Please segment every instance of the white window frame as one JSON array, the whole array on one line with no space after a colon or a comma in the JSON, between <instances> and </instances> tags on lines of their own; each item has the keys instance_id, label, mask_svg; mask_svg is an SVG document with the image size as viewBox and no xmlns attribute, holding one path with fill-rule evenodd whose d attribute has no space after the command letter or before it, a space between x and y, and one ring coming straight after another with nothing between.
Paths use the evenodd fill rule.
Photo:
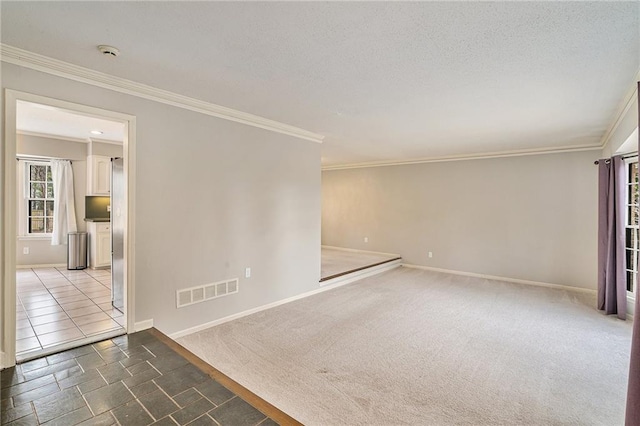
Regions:
<instances>
[{"instance_id":1,"label":"white window frame","mask_svg":"<svg viewBox=\"0 0 640 426\"><path fill-rule=\"evenodd\" d=\"M632 205L629 199L629 187L633 185L630 179L629 169L631 164L638 163L638 155L625 159L625 257L626 255L626 229L633 229L638 230L640 225L629 225L629 209ZM640 243L636 237L633 249L633 265L626 265L626 272L632 272L633 287L633 291L627 291L627 298L630 300L635 301L638 290L638 258L640 254ZM625 276L625 282L627 279L626 274Z\"/></svg>"},{"instance_id":2,"label":"white window frame","mask_svg":"<svg viewBox=\"0 0 640 426\"><path fill-rule=\"evenodd\" d=\"M53 233L29 233L29 207L28 205L30 198L29 178L27 176L29 169L28 165L42 165L51 166L50 161L42 160L20 159L17 169L18 195L19 202L18 203L18 239L23 240L50 240ZM46 198L44 210L46 214ZM55 193L54 195L54 204L55 202ZM46 230L46 221L45 228Z\"/></svg>"}]
</instances>

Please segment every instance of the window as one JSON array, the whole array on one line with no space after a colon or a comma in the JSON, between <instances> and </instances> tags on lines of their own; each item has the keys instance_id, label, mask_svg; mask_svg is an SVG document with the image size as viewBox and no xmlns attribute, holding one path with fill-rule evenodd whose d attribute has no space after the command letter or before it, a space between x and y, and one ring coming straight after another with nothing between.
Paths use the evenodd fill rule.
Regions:
<instances>
[{"instance_id":1,"label":"window","mask_svg":"<svg viewBox=\"0 0 640 426\"><path fill-rule=\"evenodd\" d=\"M638 190L639 180L639 175L638 158L636 157L627 161L627 180L626 197L627 201L626 216L626 227L625 231L626 261L627 270L626 279L628 295L633 297L636 292L636 288L638 269L638 259L640 250L639 235L639 194Z\"/></svg>"},{"instance_id":2,"label":"window","mask_svg":"<svg viewBox=\"0 0 640 426\"><path fill-rule=\"evenodd\" d=\"M26 228L25 230L27 235L44 235L53 233L53 219L54 197L52 177L50 164L46 162L25 162L25 189L26 211Z\"/></svg>"}]
</instances>

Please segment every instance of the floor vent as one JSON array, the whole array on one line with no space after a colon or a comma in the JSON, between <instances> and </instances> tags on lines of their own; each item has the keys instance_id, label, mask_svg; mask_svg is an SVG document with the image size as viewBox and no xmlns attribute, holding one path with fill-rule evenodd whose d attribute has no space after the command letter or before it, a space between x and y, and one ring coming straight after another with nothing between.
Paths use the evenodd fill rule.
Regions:
<instances>
[{"instance_id":1,"label":"floor vent","mask_svg":"<svg viewBox=\"0 0 640 426\"><path fill-rule=\"evenodd\" d=\"M231 280L218 282L179 290L177 292L177 308L179 308L213 299L232 294L238 293L239 289L239 281L237 278Z\"/></svg>"}]
</instances>

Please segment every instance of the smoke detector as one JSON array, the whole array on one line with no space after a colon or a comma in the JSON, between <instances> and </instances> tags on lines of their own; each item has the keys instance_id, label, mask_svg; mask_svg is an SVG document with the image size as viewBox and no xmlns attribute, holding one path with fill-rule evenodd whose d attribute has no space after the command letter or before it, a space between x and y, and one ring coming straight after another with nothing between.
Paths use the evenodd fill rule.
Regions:
<instances>
[{"instance_id":1,"label":"smoke detector","mask_svg":"<svg viewBox=\"0 0 640 426\"><path fill-rule=\"evenodd\" d=\"M96 47L98 48L98 49L103 55L108 56L116 57L119 56L120 52L118 48L112 46L106 45L100 45Z\"/></svg>"}]
</instances>

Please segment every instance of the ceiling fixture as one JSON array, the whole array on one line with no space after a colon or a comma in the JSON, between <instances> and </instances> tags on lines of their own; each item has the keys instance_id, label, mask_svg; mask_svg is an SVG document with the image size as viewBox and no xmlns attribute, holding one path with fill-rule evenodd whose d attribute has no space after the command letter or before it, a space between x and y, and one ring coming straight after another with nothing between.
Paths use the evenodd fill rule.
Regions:
<instances>
[{"instance_id":1,"label":"ceiling fixture","mask_svg":"<svg viewBox=\"0 0 640 426\"><path fill-rule=\"evenodd\" d=\"M104 55L107 56L111 56L115 57L119 56L120 52L121 51L117 48L112 46L106 45L101 45L97 46L98 50Z\"/></svg>"},{"instance_id":2,"label":"ceiling fixture","mask_svg":"<svg viewBox=\"0 0 640 426\"><path fill-rule=\"evenodd\" d=\"M99 135L103 134L103 132L98 130L91 130L90 133L94 135Z\"/></svg>"}]
</instances>

